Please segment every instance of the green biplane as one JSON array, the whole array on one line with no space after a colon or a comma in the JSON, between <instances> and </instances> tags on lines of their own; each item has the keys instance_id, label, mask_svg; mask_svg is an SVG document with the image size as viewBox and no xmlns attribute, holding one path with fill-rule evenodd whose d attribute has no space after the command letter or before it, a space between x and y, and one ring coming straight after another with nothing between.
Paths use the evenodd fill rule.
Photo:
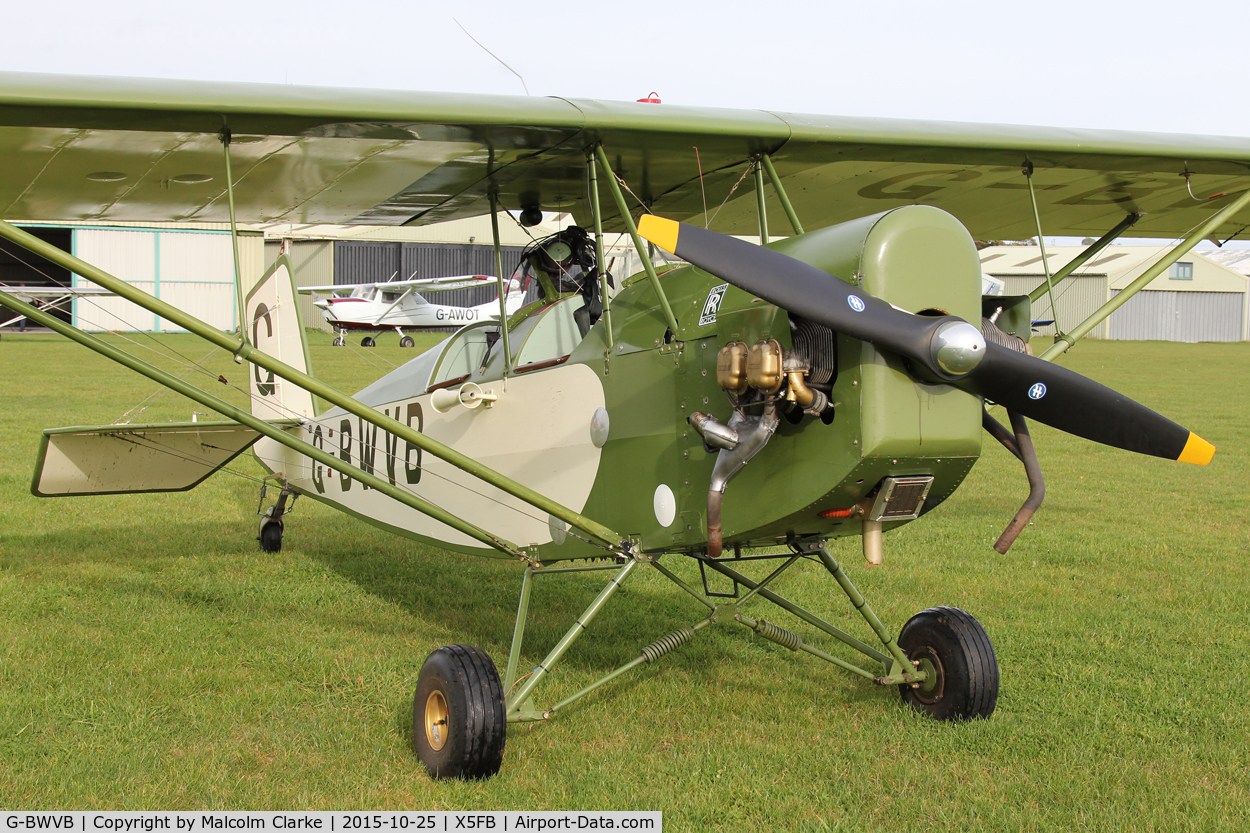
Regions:
<instances>
[{"instance_id":1,"label":"green biplane","mask_svg":"<svg viewBox=\"0 0 1250 833\"><path fill-rule=\"evenodd\" d=\"M1250 223L1250 144L1247 140L844 118L633 103L0 74L0 199L7 219L415 224L490 214L496 231L503 210L532 225L548 210L571 211L579 225L529 246L521 266L539 280L543 296L505 321L473 323L353 396L312 377L288 259L282 258L264 275L238 275L241 331L225 334L5 222L0 235L210 341L249 365L251 408L247 412L2 292L0 303L223 414L223 422L47 430L31 489L43 496L189 489L250 446L280 491L258 530L263 549L279 550L291 500L307 495L398 534L461 552L515 559L524 569L511 651L501 676L482 650L459 644L436 649L424 663L413 700L416 753L434 777L487 777L502 765L507 723L544 720L628 669L658 660L714 624L733 622L888 688L916 709L946 721L989 717L998 699L998 665L987 633L969 613L945 606L919 612L895 636L872 611L834 556L833 539L858 536L869 563L881 564L883 534L932 510L954 493L980 455L985 430L1024 463L1030 495L995 546L1004 553L1041 502L1044 486L1026 420L1142 454L1205 465L1215 448L1165 417L1051 361L1203 238L1227 236ZM630 662L561 702L540 705L539 686L619 587L643 568L659 572L692 598L700 613L690 626L657 636ZM1038 358L1029 352L1030 305L1121 234L1184 239L1138 280ZM1029 297L982 296L976 239L1046 235L1101 236ZM541 575L604 571L604 588L536 668L519 670L532 584ZM881 643L865 642L779 595L780 578L800 562L828 571ZM601 268L603 236L628 232L642 257L643 273L614 278ZM751 611L767 601L804 623L824 647ZM673 557L694 559L705 579L700 590L669 569ZM1006 407L1010 429L988 416L989 402ZM711 592L707 574L732 583L732 595ZM678 257L657 270L652 246ZM770 243L770 227L793 233ZM759 235L759 246L726 235ZM829 651L860 653L859 663Z\"/></svg>"}]
</instances>

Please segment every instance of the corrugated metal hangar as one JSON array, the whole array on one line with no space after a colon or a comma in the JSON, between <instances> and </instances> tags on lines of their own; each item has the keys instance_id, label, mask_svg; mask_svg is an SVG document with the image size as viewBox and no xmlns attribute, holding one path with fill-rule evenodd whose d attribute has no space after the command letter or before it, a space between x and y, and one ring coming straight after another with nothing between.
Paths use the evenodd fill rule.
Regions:
<instances>
[{"instance_id":1,"label":"corrugated metal hangar","mask_svg":"<svg viewBox=\"0 0 1250 833\"><path fill-rule=\"evenodd\" d=\"M1126 340L1207 341L1242 341L1250 339L1250 296L1247 276L1192 251L1147 286L1088 334L1094 338ZM1143 273L1166 252L1167 247L1145 246L1109 246L1057 286L1054 293L1058 315L1053 315L1048 293L1032 305L1033 320L1055 320L1065 333L1077 325ZM1034 245L985 247L980 253L983 272L1004 282L1006 295L1026 295L1046 281L1040 248ZM1046 247L1049 272L1054 273L1084 250L1082 246ZM1054 325L1037 327L1040 335L1054 335Z\"/></svg>"},{"instance_id":2,"label":"corrugated metal hangar","mask_svg":"<svg viewBox=\"0 0 1250 833\"><path fill-rule=\"evenodd\" d=\"M226 332L237 327L237 306L235 302L233 252L229 227L222 224L170 224L88 224L21 224L30 233L109 272L164 301L195 313L198 317ZM88 331L184 331L131 303L115 297L77 298L70 307L52 312L67 322ZM92 287L92 283L7 244L0 244L0 282L11 285ZM256 230L240 231L240 257L242 273L260 275L263 268L263 234Z\"/></svg>"}]
</instances>

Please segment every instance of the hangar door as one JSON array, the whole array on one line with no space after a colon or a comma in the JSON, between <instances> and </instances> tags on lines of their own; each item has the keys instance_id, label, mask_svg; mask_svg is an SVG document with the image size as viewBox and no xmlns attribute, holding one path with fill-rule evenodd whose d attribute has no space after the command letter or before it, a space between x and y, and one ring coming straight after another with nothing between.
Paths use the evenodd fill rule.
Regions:
<instances>
[{"instance_id":1,"label":"hangar door","mask_svg":"<svg viewBox=\"0 0 1250 833\"><path fill-rule=\"evenodd\" d=\"M73 229L74 254L144 291L193 315L224 332L237 327L232 243L229 232L169 230ZM74 324L88 331L122 330L180 332L184 330L128 301L114 297L76 299L74 303ZM90 282L75 274L74 286L93 286Z\"/></svg>"},{"instance_id":2,"label":"hangar door","mask_svg":"<svg viewBox=\"0 0 1250 833\"><path fill-rule=\"evenodd\" d=\"M477 274L495 276L496 268L493 246L465 244L445 244L356 241L336 241L334 248L335 283L350 284L421 278ZM493 285L432 293L427 299L440 304L469 307L497 299L497 287ZM520 258L522 247L503 246L501 255L506 277L510 277Z\"/></svg>"},{"instance_id":3,"label":"hangar door","mask_svg":"<svg viewBox=\"0 0 1250 833\"><path fill-rule=\"evenodd\" d=\"M1126 340L1157 340L1193 343L1203 341L1242 341L1245 297L1242 293L1142 290L1109 317L1110 338Z\"/></svg>"}]
</instances>

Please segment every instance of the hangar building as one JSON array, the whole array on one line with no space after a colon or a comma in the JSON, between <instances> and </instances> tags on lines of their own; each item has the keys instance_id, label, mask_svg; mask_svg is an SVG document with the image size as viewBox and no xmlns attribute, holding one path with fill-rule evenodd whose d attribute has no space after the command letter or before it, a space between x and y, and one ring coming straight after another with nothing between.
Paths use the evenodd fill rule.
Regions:
<instances>
[{"instance_id":1,"label":"hangar building","mask_svg":"<svg viewBox=\"0 0 1250 833\"><path fill-rule=\"evenodd\" d=\"M394 227L273 224L240 228L240 266L246 282L256 280L277 257L283 240L289 240L297 285L301 286L375 282L398 278L496 273L490 219L485 217L421 227ZM154 296L190 312L225 332L237 329L233 255L229 224L179 223L64 223L19 223L28 232L123 279ZM88 331L182 331L170 323L125 300L112 297L76 299L59 317ZM0 241L0 285L83 286L88 282L5 241ZM507 276L515 269L524 246L569 224L569 217L552 218L554 222L523 229L504 214L499 217L503 265ZM496 298L494 286L438 293L434 301L469 307ZM616 240L605 254L613 274L623 279L639 266L631 248ZM301 311L306 325L329 329L308 296L301 296Z\"/></svg>"},{"instance_id":2,"label":"hangar building","mask_svg":"<svg viewBox=\"0 0 1250 833\"><path fill-rule=\"evenodd\" d=\"M229 224L151 224L19 223L26 231L123 279L162 300L191 312L224 332L238 327L233 280L234 264ZM57 316L87 331L184 331L156 315L118 297L81 298ZM8 285L51 286L90 286L83 278L55 266L4 240L0 245L0 283ZM243 274L262 274L264 254L262 232L240 230L240 263Z\"/></svg>"},{"instance_id":3,"label":"hangar building","mask_svg":"<svg viewBox=\"0 0 1250 833\"><path fill-rule=\"evenodd\" d=\"M1159 340L1185 342L1214 341L1244 341L1250 339L1250 296L1247 276L1192 250L1088 334L1093 338L1125 340ZM1066 333L1127 286L1167 252L1169 246L1109 246L1058 285L1054 293L1058 325ZM980 251L983 272L1004 282L1006 295L1025 295L1046 281L1040 248L1034 245L991 246ZM1051 275L1084 250L1083 246L1046 247ZM1044 295L1033 305L1032 316L1036 321L1054 319L1049 296ZM1036 328L1040 335L1054 335L1054 325Z\"/></svg>"}]
</instances>

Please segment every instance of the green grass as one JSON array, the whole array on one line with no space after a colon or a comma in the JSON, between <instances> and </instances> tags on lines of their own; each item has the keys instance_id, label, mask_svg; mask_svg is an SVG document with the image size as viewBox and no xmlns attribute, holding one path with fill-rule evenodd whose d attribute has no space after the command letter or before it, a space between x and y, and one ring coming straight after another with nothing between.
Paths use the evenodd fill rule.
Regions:
<instances>
[{"instance_id":1,"label":"green grass","mask_svg":"<svg viewBox=\"0 0 1250 833\"><path fill-rule=\"evenodd\" d=\"M502 773L482 783L431 783L410 751L411 690L426 653L449 641L479 644L503 665L521 577L518 565L435 551L388 535L307 500L290 516L284 552L265 556L256 547L255 483L223 474L184 494L40 500L28 493L39 428L112 421L156 387L52 335L5 336L0 346L5 381L0 469L0 803L7 808L303 808L662 809L669 830L1034 829L1241 830L1250 820L1250 721L1244 660L1250 653L1250 488L1250 346L1084 342L1065 363L1177 419L1220 447L1213 465L1203 468L1138 457L1034 427L1049 490L1045 505L1006 557L989 548L1028 490L1018 463L987 440L986 453L958 494L927 518L887 536L885 567L865 569L855 540L838 543L841 559L883 619L894 629L925 606L953 603L974 612L994 639L1002 671L1002 693L993 719L959 726L935 724L905 709L896 694L731 627L715 629L657 663L611 683L546 724L512 726ZM632 580L570 653L538 700L552 703L636 655L639 647L703 614L650 570ZM540 580L534 593L527 662L536 660L597 592L602 578L586 574ZM314 368L333 383L355 389L411 355L387 340L362 363L359 350L334 350L325 336L312 336ZM867 637L829 577L809 564L781 580L782 593ZM170 393L152 403L136 421L187 420L194 406ZM216 355L203 382L220 373L241 384L243 369ZM159 338L195 360L207 350L189 336ZM827 648L809 629L762 605L749 611L792 627ZM691 582L698 573L679 560L674 567ZM255 475L255 463L240 459L234 467Z\"/></svg>"}]
</instances>

